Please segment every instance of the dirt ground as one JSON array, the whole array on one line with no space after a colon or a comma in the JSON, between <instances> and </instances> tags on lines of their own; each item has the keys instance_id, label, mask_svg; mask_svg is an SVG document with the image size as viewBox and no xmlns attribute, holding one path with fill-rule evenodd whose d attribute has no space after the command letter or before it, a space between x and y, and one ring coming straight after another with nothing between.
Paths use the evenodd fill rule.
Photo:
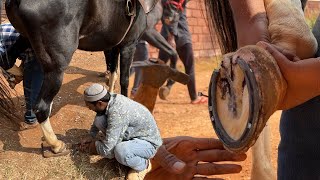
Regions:
<instances>
[{"instance_id":1,"label":"dirt ground","mask_svg":"<svg viewBox=\"0 0 320 180\"><path fill-rule=\"evenodd\" d=\"M44 159L41 154L40 147L42 134L39 127L35 129L21 132L13 130L17 127L4 118L0 118L0 179L103 179L105 171L105 160L98 157L89 157L85 155L72 155L63 157ZM59 138L66 142L76 142L87 132L94 117L94 113L88 110L84 104L82 94L83 90L92 83L104 83L104 79L97 76L97 73L105 71L104 58L102 53L94 53L81 51L77 51L74 55L71 63L65 74L62 88L54 101L51 122L54 129ZM216 137L210 121L207 105L191 105L186 86L179 84L175 84L167 101L158 99L155 108L154 115L163 137L182 136L207 137ZM210 77L213 70L217 65L216 59L196 60L196 78L198 91L207 94ZM272 153L272 163L276 169L277 149L279 139L278 120L281 112L277 112L270 118L270 123L272 131L271 135ZM250 179L251 163L251 152L249 149L248 158L245 162L241 163L243 170L240 174L221 176L225 179ZM17 91L18 96L15 98L18 102L17 106L17 114L22 115L24 109L23 105L22 84L18 84ZM132 85L133 77L130 77L130 90ZM183 71L183 67L180 62L179 69Z\"/></svg>"}]
</instances>

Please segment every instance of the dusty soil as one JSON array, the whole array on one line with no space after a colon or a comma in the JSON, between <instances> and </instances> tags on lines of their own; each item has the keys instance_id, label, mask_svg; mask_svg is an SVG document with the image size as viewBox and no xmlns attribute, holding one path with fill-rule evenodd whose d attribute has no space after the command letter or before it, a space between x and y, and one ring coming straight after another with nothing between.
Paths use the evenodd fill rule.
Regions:
<instances>
[{"instance_id":1,"label":"dusty soil","mask_svg":"<svg viewBox=\"0 0 320 180\"><path fill-rule=\"evenodd\" d=\"M21 132L15 131L16 125L4 118L0 118L0 179L103 179L105 171L105 160L98 157L90 157L83 155L76 154L63 157L44 159L41 154L40 147L42 134L40 128ZM82 93L85 88L93 83L104 83L104 79L98 77L98 73L105 71L104 58L102 53L93 53L80 51L76 51L70 66L65 74L62 88L54 101L51 123L58 137L66 142L78 142L81 136L85 135L91 124L94 114L86 108L83 102ZM191 105L186 86L179 84L175 84L167 102L159 99L158 98L155 109L154 114L163 137L182 136L207 137L216 137L210 121L207 105ZM198 91L207 94L210 77L213 70L217 65L216 59L201 60L196 60L196 78ZM280 112L276 112L270 119L272 152L272 163L276 168L277 150L277 146L279 142L278 123ZM245 162L241 163L243 170L240 174L221 176L226 179L249 179L251 168L251 152L249 149L248 158ZM24 110L23 103L22 83L17 86L17 114L22 115ZM179 69L183 71L183 67L179 63ZM132 85L132 76L130 82L130 88Z\"/></svg>"}]
</instances>

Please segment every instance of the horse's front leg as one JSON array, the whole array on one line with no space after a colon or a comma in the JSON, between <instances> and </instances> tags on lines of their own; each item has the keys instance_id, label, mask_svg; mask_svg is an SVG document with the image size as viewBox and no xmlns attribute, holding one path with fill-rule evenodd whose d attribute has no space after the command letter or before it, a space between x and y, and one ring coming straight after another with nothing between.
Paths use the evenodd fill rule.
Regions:
<instances>
[{"instance_id":1,"label":"horse's front leg","mask_svg":"<svg viewBox=\"0 0 320 180\"><path fill-rule=\"evenodd\" d=\"M44 137L46 141L52 148L53 152L58 153L59 153L65 150L65 145L62 141L58 140L52 128L49 117L51 113L53 99L58 92L62 84L63 76L63 71L59 70L55 70L50 72L45 72L44 79L41 90L39 95L38 100L34 108L35 113L40 124L43 134Z\"/></svg>"},{"instance_id":2,"label":"horse's front leg","mask_svg":"<svg viewBox=\"0 0 320 180\"><path fill-rule=\"evenodd\" d=\"M66 147L62 141L58 140L51 126L49 117L51 113L53 99L59 91L62 84L64 71L69 64L73 54L78 46L78 40L73 38L78 38L73 34L77 34L76 28L70 26L68 27L63 27L66 31L62 31L46 30L51 33L56 32L60 32L53 34L46 34L46 32L39 33L31 37L35 38L30 40L33 46L36 53L38 59L42 66L44 73L44 78L40 92L36 103L34 107L34 111L41 126L42 131L45 139L47 143L51 146L52 151L55 153L60 153L64 151ZM68 32L72 34L59 34L61 33ZM51 42L48 44L43 44L43 42ZM39 36L39 34L44 34L44 36Z\"/></svg>"},{"instance_id":3,"label":"horse's front leg","mask_svg":"<svg viewBox=\"0 0 320 180\"><path fill-rule=\"evenodd\" d=\"M130 68L136 48L136 44L134 43L124 47L120 50L120 78L121 94L125 96L128 96L129 75Z\"/></svg>"}]
</instances>

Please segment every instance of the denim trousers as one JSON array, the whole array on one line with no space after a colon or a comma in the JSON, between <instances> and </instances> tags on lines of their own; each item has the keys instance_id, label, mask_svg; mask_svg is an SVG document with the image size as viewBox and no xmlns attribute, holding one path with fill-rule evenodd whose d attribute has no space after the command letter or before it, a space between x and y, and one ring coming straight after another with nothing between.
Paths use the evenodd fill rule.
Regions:
<instances>
[{"instance_id":1,"label":"denim trousers","mask_svg":"<svg viewBox=\"0 0 320 180\"><path fill-rule=\"evenodd\" d=\"M152 158L155 154L157 151L155 147L149 142L141 139L135 138L134 139L127 141L123 141L116 145L114 149L114 151L115 157L118 162L135 170L140 171L145 170L148 166L148 160ZM105 129L107 126L106 116L102 115L104 116L96 116L94 123L95 127L104 135L106 134L106 130Z\"/></svg>"},{"instance_id":2,"label":"denim trousers","mask_svg":"<svg viewBox=\"0 0 320 180\"><path fill-rule=\"evenodd\" d=\"M143 140L135 138L135 139L127 141L124 141L116 145L115 149L114 150L115 157L118 162L133 169L137 171L141 171L145 170L148 166L148 160L152 158L156 154L157 150L155 148L150 142Z\"/></svg>"},{"instance_id":3,"label":"denim trousers","mask_svg":"<svg viewBox=\"0 0 320 180\"><path fill-rule=\"evenodd\" d=\"M35 104L40 91L43 79L43 73L42 69L40 65L36 60L37 59L33 59L26 62L24 64L24 70L23 74L24 76L23 83L24 93L26 105L25 120L25 122L31 124L36 122L37 121L36 116L33 111L33 107Z\"/></svg>"}]
</instances>

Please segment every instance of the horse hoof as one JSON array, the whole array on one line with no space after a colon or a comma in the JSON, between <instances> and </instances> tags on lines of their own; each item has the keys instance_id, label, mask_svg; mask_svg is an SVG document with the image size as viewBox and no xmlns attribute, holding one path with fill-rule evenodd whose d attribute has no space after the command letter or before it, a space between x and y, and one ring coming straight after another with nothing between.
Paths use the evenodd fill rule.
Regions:
<instances>
[{"instance_id":1,"label":"horse hoof","mask_svg":"<svg viewBox=\"0 0 320 180\"><path fill-rule=\"evenodd\" d=\"M165 100L167 100L167 96L168 97L170 93L170 89L168 87L164 86L162 87L161 87L159 91L159 95L160 99Z\"/></svg>"},{"instance_id":2,"label":"horse hoof","mask_svg":"<svg viewBox=\"0 0 320 180\"><path fill-rule=\"evenodd\" d=\"M49 145L44 142L44 143L41 144L42 152L43 157L46 158L54 157L65 156L71 153L70 152L70 151L67 145L64 145L62 149L57 153L53 152L53 151L50 145Z\"/></svg>"},{"instance_id":3,"label":"horse hoof","mask_svg":"<svg viewBox=\"0 0 320 180\"><path fill-rule=\"evenodd\" d=\"M217 135L227 149L233 152L245 152L253 145L265 126L268 119L277 109L277 105L281 100L285 91L286 83L281 74L276 62L270 54L263 49L255 46L247 46L240 49L236 52L225 55L222 62L220 70L215 70L210 81L209 98L209 108L211 120Z\"/></svg>"}]
</instances>

